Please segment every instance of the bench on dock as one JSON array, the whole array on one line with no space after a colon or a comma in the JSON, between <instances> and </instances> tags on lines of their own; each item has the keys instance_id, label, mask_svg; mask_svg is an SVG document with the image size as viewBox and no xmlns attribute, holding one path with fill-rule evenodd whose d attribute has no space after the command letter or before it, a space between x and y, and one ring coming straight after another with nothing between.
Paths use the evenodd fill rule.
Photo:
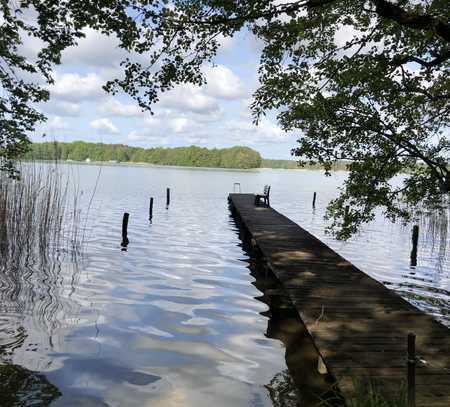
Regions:
<instances>
[{"instance_id":1,"label":"bench on dock","mask_svg":"<svg viewBox=\"0 0 450 407\"><path fill-rule=\"evenodd\" d=\"M271 187L269 185L266 185L265 184L264 189L262 194L257 194L255 195L255 199L254 201L255 205L259 205L261 199L263 199L264 204L265 204L268 206L270 206L270 191Z\"/></svg>"}]
</instances>

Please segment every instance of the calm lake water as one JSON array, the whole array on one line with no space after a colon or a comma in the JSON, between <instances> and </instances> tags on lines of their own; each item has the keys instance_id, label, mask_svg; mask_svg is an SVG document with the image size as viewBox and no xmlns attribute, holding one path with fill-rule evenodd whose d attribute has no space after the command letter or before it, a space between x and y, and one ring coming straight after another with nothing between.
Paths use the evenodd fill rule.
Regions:
<instances>
[{"instance_id":1,"label":"calm lake water","mask_svg":"<svg viewBox=\"0 0 450 407\"><path fill-rule=\"evenodd\" d=\"M19 273L13 288L5 276L1 275L0 352L3 361L2 380L9 377L9 383L1 388L2 393L14 390L21 402L11 405L103 406L274 406L275 381L289 375L283 343L268 333L267 305L257 299L261 294L252 283L256 279L249 273L249 257L243 249L227 205L227 195L238 181L242 192L260 192L265 184L272 185L272 206L320 238L363 270L450 327L450 289L447 230L444 215L437 221L424 216L422 220L417 267L410 267L411 226L392 224L380 216L349 242L337 242L324 234L323 210L345 178L345 172L326 177L321 172L270 170L240 172L235 171L117 166L72 165L67 167L84 191L79 206L84 211L90 205L84 254L75 258L63 252L42 266L31 264ZM123 212L130 212L128 250L121 250L121 224ZM155 197L153 223L148 222L149 196ZM166 186L171 188L171 208L165 209ZM315 211L310 207L314 190L318 195ZM19 389L17 383L29 376L26 389Z\"/></svg>"}]
</instances>

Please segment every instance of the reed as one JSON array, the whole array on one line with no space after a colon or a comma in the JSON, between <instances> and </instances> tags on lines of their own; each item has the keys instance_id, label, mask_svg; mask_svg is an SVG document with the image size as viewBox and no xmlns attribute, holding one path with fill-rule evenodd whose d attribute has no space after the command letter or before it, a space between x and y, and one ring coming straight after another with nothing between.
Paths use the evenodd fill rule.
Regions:
<instances>
[{"instance_id":1,"label":"reed","mask_svg":"<svg viewBox=\"0 0 450 407\"><path fill-rule=\"evenodd\" d=\"M377 382L370 380L364 380L357 378L353 378L352 381L354 390L352 398L346 399L344 404L342 398L337 392L333 398L333 396L321 399L323 400L316 405L319 407L333 407L345 405L347 407L407 407L408 405L406 387L404 382L392 384L397 387L397 392L396 396L387 398L382 391L383 387Z\"/></svg>"},{"instance_id":2,"label":"reed","mask_svg":"<svg viewBox=\"0 0 450 407\"><path fill-rule=\"evenodd\" d=\"M355 397L347 402L348 407L407 407L407 399L405 385L403 384L398 387L398 392L396 398L385 398L376 383L370 382L367 384L359 380L354 380Z\"/></svg>"},{"instance_id":3,"label":"reed","mask_svg":"<svg viewBox=\"0 0 450 407\"><path fill-rule=\"evenodd\" d=\"M78 208L79 191L76 185L72 185L68 172L64 173L57 162L44 164L35 162L18 165L21 176L15 180L4 173L0 173L0 250L3 266L7 260L10 267L14 264L19 270L19 264L26 264L39 260L44 261L53 254L62 252L79 253L83 245L82 235L80 231L80 220L81 212Z\"/></svg>"}]
</instances>

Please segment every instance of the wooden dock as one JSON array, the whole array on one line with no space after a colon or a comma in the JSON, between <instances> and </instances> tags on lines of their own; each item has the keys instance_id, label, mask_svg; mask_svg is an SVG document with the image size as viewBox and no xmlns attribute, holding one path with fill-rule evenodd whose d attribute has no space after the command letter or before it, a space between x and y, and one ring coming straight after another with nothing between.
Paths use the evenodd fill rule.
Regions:
<instances>
[{"instance_id":1,"label":"wooden dock","mask_svg":"<svg viewBox=\"0 0 450 407\"><path fill-rule=\"evenodd\" d=\"M281 283L283 289L290 298L310 334L327 370L336 380L340 390L346 399L354 396L353 379L368 380L379 384L385 395L398 395L401 382L406 386L407 370L407 334L413 332L416 336L416 346L417 358L415 379L416 407L450 406L450 330L403 299L398 295L357 268L326 245L285 216L266 206L254 206L254 194L229 194L230 207L246 237L264 258L268 266Z\"/></svg>"}]
</instances>

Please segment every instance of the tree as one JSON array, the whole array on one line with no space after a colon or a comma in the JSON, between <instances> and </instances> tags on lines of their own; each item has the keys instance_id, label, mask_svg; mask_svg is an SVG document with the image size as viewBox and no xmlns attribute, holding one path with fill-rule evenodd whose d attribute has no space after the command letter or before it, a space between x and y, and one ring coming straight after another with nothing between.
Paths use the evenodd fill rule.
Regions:
<instances>
[{"instance_id":1,"label":"tree","mask_svg":"<svg viewBox=\"0 0 450 407\"><path fill-rule=\"evenodd\" d=\"M84 161L88 158L92 161L144 162L153 164L183 166L233 168L248 169L260 167L262 160L258 152L247 147L236 147L221 149L208 149L195 146L171 148L156 148L146 149L118 144L91 143L80 141L70 143L56 142L34 143L24 158L28 159L43 160L61 159L66 160Z\"/></svg>"},{"instance_id":2,"label":"tree","mask_svg":"<svg viewBox=\"0 0 450 407\"><path fill-rule=\"evenodd\" d=\"M327 172L335 160L349 160L349 176L341 195L329 205L328 215L334 219L332 228L341 239L350 236L363 223L371 219L376 208L381 207L390 219L409 217L408 205L434 205L449 196L450 176L447 166L450 83L448 72L450 56L450 5L447 0L399 0L394 3L386 0L249 0L245 1L231 0L63 1L20 1L20 11L14 10L8 1L2 2L3 17L1 54L5 65L1 79L7 95L1 100L2 156L9 159L27 144L26 134L43 117L31 107L32 102L47 98L45 92L39 87L16 81L8 69L35 70L51 82L51 65L59 63L61 50L75 43L83 34L83 28L88 27L117 35L122 48L130 51L130 57L123 62L124 76L107 84L104 89L112 93L123 91L132 96L143 109L151 109L160 94L183 82L201 85L206 81L200 68L203 64L212 62L219 45L219 38L233 35L243 29L251 31L264 44L259 69L260 88L255 92L252 108L256 122L270 110L276 110L282 128L299 134L298 146L292 152L303 160L320 163ZM36 67L30 67L20 55L18 48L22 37L19 31L40 38L45 44ZM36 24L26 24L21 10L34 8L37 15ZM133 60L134 53L148 55L148 65ZM348 204L351 211L343 211Z\"/></svg>"}]
</instances>

